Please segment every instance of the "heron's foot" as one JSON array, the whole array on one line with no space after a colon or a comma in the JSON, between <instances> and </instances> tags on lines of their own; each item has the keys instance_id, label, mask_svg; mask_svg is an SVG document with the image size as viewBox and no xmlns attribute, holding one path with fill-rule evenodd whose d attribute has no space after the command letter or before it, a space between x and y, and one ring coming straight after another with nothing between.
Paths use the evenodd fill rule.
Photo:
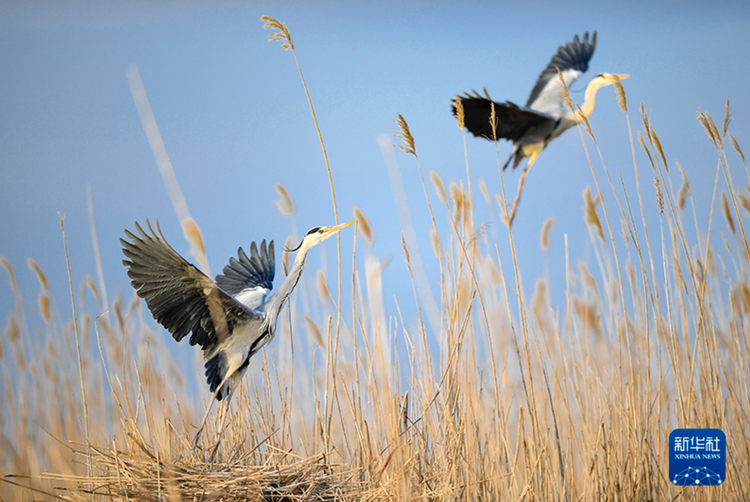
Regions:
<instances>
[{"instance_id":1,"label":"heron's foot","mask_svg":"<svg viewBox=\"0 0 750 502\"><path fill-rule=\"evenodd\" d=\"M511 203L511 207L507 214L507 218L505 213L503 212L500 214L502 222L509 230L515 218L516 212L518 208L519 202L520 197L518 197Z\"/></svg>"},{"instance_id":2,"label":"heron's foot","mask_svg":"<svg viewBox=\"0 0 750 502\"><path fill-rule=\"evenodd\" d=\"M213 463L221 443L225 427L225 416L223 416L220 423L221 427L218 431L218 436L216 441L213 445L209 447L210 453L208 462ZM225 415L223 412L222 415ZM222 410L225 411L225 409Z\"/></svg>"},{"instance_id":3,"label":"heron's foot","mask_svg":"<svg viewBox=\"0 0 750 502\"><path fill-rule=\"evenodd\" d=\"M203 425L197 432L192 442L192 446L191 444L192 449L195 449L197 447L201 434L203 430Z\"/></svg>"},{"instance_id":4,"label":"heron's foot","mask_svg":"<svg viewBox=\"0 0 750 502\"><path fill-rule=\"evenodd\" d=\"M510 210L508 218L507 227L510 228L514 220L518 207L520 200L520 193L519 193L514 201L513 201L511 210Z\"/></svg>"},{"instance_id":5,"label":"heron's foot","mask_svg":"<svg viewBox=\"0 0 750 502\"><path fill-rule=\"evenodd\" d=\"M211 463L215 462L214 461L220 445L221 443L221 438L219 438L215 444L210 448L210 452L209 461Z\"/></svg>"},{"instance_id":6,"label":"heron's foot","mask_svg":"<svg viewBox=\"0 0 750 502\"><path fill-rule=\"evenodd\" d=\"M522 193L526 178L529 172L531 167L534 163L538 157L541 150L537 153L532 155L523 172L519 180L517 194L512 204L512 208L509 212L508 219L505 223L506 223L508 229L510 229L515 217L518 207L520 203Z\"/></svg>"}]
</instances>

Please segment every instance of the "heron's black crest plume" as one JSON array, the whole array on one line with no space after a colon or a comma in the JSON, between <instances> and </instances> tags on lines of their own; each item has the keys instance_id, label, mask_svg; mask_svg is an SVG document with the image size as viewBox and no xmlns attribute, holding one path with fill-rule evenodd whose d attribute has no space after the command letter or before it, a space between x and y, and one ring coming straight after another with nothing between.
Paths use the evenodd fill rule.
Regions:
<instances>
[{"instance_id":1,"label":"heron's black crest plume","mask_svg":"<svg viewBox=\"0 0 750 502\"><path fill-rule=\"evenodd\" d=\"M310 235L321 231L324 227L314 227L312 228L306 232L305 236L302 238L297 246L293 248L285 247L285 251L288 252L294 252L298 251L301 247L306 237Z\"/></svg>"}]
</instances>

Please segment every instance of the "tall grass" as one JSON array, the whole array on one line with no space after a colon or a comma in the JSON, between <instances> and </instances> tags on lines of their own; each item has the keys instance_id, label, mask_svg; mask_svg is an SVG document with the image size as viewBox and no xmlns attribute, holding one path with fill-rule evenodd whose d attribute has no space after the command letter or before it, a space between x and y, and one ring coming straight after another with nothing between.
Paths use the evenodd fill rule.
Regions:
<instances>
[{"instance_id":1,"label":"tall grass","mask_svg":"<svg viewBox=\"0 0 750 502\"><path fill-rule=\"evenodd\" d=\"M599 152L590 123L579 130L589 156L594 187L583 191L593 256L588 262L565 254L567 284L564 304L552 304L555 294L542 276L529 296L518 295L521 275L511 232L496 241L475 227L477 206L482 202L497 212L506 200L481 183L475 198L469 161L465 180L446 185L437 173L428 174L433 190L423 181L425 202L411 209L432 214L433 259L440 268L440 332L434 337L420 315L416 281L412 298L397 298L395 314L385 315L381 258L353 256L353 268L338 279L351 284L352 298L337 298L325 274L306 271L287 316L281 315L278 338L253 361L249 375L233 399L231 420L214 463L209 463L209 449L189 447L201 410L179 404L194 402L183 376L165 346L172 343L164 332L153 332L149 313L135 295L113 301L109 314L94 320L89 312L103 312L102 293L91 278L83 278L77 295L78 327L58 312L42 269L31 259L29 265L40 281L38 312L24 312L12 264L1 260L17 299L0 340L4 410L0 415L0 500L416 500L742 500L750 497L749 385L750 257L744 225L750 210L750 195L744 182L732 180L729 160L745 156L728 130L729 109L720 128L706 112L698 117L718 155L714 202L708 208L694 205L686 173L667 164L659 138L645 112L631 145L635 179L649 172L655 183L628 195L610 175L605 152ZM721 487L674 487L668 479L668 436L677 427L719 427L727 434L727 482ZM413 137L401 116L397 123L410 161L421 171ZM296 228L292 195L280 186L280 210ZM375 231L360 208L354 210L361 234L370 240ZM28 315L41 316L45 333L31 333ZM503 264L499 248L510 244L514 262ZM418 319L402 318L401 307L415 304ZM548 245L553 222L544 222L540 245ZM402 238L403 258L411 275L411 250ZM208 421L207 444L217 435L216 423ZM624 116L631 128L624 92L619 89ZM80 336L81 359L79 375L76 335ZM722 219L730 233L719 236ZM658 214L658 229L647 226ZM641 149L649 163L640 165ZM698 225L708 215L708 227Z\"/></svg>"}]
</instances>

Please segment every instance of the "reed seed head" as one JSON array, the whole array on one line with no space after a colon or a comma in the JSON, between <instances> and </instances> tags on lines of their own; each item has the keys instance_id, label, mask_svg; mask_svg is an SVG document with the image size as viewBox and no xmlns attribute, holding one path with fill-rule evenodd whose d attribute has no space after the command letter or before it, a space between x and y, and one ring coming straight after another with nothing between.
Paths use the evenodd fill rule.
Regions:
<instances>
[{"instance_id":1,"label":"reed seed head","mask_svg":"<svg viewBox=\"0 0 750 502\"><path fill-rule=\"evenodd\" d=\"M720 148L722 145L722 138L716 125L713 119L709 114L705 112L699 107L699 113L698 118L699 122L703 125L707 132L709 139L715 147Z\"/></svg>"},{"instance_id":2,"label":"reed seed head","mask_svg":"<svg viewBox=\"0 0 750 502\"><path fill-rule=\"evenodd\" d=\"M656 170L656 165L650 150L641 132L642 131L638 131L638 138L639 142L646 153L649 159L649 161L653 169Z\"/></svg>"},{"instance_id":3,"label":"reed seed head","mask_svg":"<svg viewBox=\"0 0 750 502\"><path fill-rule=\"evenodd\" d=\"M662 147L655 130L651 126L649 133L652 143L659 154L661 158L663 164L668 173L669 170L665 155L663 151Z\"/></svg>"},{"instance_id":4,"label":"reed seed head","mask_svg":"<svg viewBox=\"0 0 750 502\"><path fill-rule=\"evenodd\" d=\"M732 234L735 235L735 225L734 221L726 193L723 190L721 194L723 214L725 219Z\"/></svg>"},{"instance_id":5,"label":"reed seed head","mask_svg":"<svg viewBox=\"0 0 750 502\"><path fill-rule=\"evenodd\" d=\"M628 109L627 108L627 102L625 92L620 79L618 75L613 75L614 79L614 84L616 92L618 99L618 103L620 108L623 112L627 113Z\"/></svg>"},{"instance_id":6,"label":"reed seed head","mask_svg":"<svg viewBox=\"0 0 750 502\"><path fill-rule=\"evenodd\" d=\"M49 296L45 290L41 290L38 296L38 302L39 306L40 314L45 322L49 323L51 320L51 314L50 301Z\"/></svg>"},{"instance_id":7,"label":"reed seed head","mask_svg":"<svg viewBox=\"0 0 750 502\"><path fill-rule=\"evenodd\" d=\"M728 129L728 127L731 121L731 115L729 99L727 98L725 106L725 114L723 122L721 137L725 139Z\"/></svg>"},{"instance_id":8,"label":"reed seed head","mask_svg":"<svg viewBox=\"0 0 750 502\"><path fill-rule=\"evenodd\" d=\"M595 302L586 302L579 298L574 297L572 301L573 310L583 324L585 333L588 334L589 330L592 331L596 339L600 340L604 337L597 305Z\"/></svg>"},{"instance_id":9,"label":"reed seed head","mask_svg":"<svg viewBox=\"0 0 750 502\"><path fill-rule=\"evenodd\" d=\"M750 197L743 192L742 191L738 191L738 198L742 207L749 216L750 214Z\"/></svg>"},{"instance_id":10,"label":"reed seed head","mask_svg":"<svg viewBox=\"0 0 750 502\"><path fill-rule=\"evenodd\" d=\"M275 200L275 204L280 212L284 216L291 216L295 214L295 205L293 200L287 188L281 183L277 183L275 186L276 191L279 195L279 199Z\"/></svg>"},{"instance_id":11,"label":"reed seed head","mask_svg":"<svg viewBox=\"0 0 750 502\"><path fill-rule=\"evenodd\" d=\"M588 119L583 113L581 107L578 105L576 105L578 115L581 117L582 121L587 132L591 137L594 141L596 144L596 139L594 135Z\"/></svg>"},{"instance_id":12,"label":"reed seed head","mask_svg":"<svg viewBox=\"0 0 750 502\"><path fill-rule=\"evenodd\" d=\"M492 130L493 138L496 142L498 138L497 135L497 119L495 107L495 103L491 101L490 106L491 110L490 115L490 125Z\"/></svg>"},{"instance_id":13,"label":"reed seed head","mask_svg":"<svg viewBox=\"0 0 750 502\"><path fill-rule=\"evenodd\" d=\"M630 229L628 224L626 220L624 219L620 219L621 225L621 231L624 243L625 243L626 247L629 247L630 243Z\"/></svg>"},{"instance_id":14,"label":"reed seed head","mask_svg":"<svg viewBox=\"0 0 750 502\"><path fill-rule=\"evenodd\" d=\"M374 235L372 227L367 218L364 214L362 210L359 206L354 206L352 210L353 217L356 219L358 227L366 241L367 241L370 246L374 243Z\"/></svg>"},{"instance_id":15,"label":"reed seed head","mask_svg":"<svg viewBox=\"0 0 750 502\"><path fill-rule=\"evenodd\" d=\"M568 111L573 112L575 111L567 84L562 76L561 72L559 68L557 68L558 76L561 83L560 97L562 98L563 105Z\"/></svg>"},{"instance_id":16,"label":"reed seed head","mask_svg":"<svg viewBox=\"0 0 750 502\"><path fill-rule=\"evenodd\" d=\"M480 192L487 207L491 210L492 208L492 202L489 190L486 182L484 178L479 178L479 186Z\"/></svg>"},{"instance_id":17,"label":"reed seed head","mask_svg":"<svg viewBox=\"0 0 750 502\"><path fill-rule=\"evenodd\" d=\"M198 225L192 218L187 218L181 221L181 225L185 236L192 247L192 252L196 255L205 263L207 263L205 248L202 234Z\"/></svg>"},{"instance_id":18,"label":"reed seed head","mask_svg":"<svg viewBox=\"0 0 750 502\"><path fill-rule=\"evenodd\" d=\"M432 183L435 190L436 194L441 202L446 205L448 204L448 198L444 183L442 179L439 175L435 170L430 170L429 174L429 178Z\"/></svg>"},{"instance_id":19,"label":"reed seed head","mask_svg":"<svg viewBox=\"0 0 750 502\"><path fill-rule=\"evenodd\" d=\"M465 121L465 117L461 99L458 93L456 93L454 100L452 105L455 110L455 116L457 120L457 124L458 128L463 129Z\"/></svg>"},{"instance_id":20,"label":"reed seed head","mask_svg":"<svg viewBox=\"0 0 750 502\"><path fill-rule=\"evenodd\" d=\"M658 175L654 175L654 182L656 197L657 206L659 207L660 217L663 216L664 210L664 200L660 180Z\"/></svg>"},{"instance_id":21,"label":"reed seed head","mask_svg":"<svg viewBox=\"0 0 750 502\"><path fill-rule=\"evenodd\" d=\"M404 252L404 257L407 268L411 276L411 274L410 255L406 244L403 232L401 234L401 242L402 248Z\"/></svg>"},{"instance_id":22,"label":"reed seed head","mask_svg":"<svg viewBox=\"0 0 750 502\"><path fill-rule=\"evenodd\" d=\"M90 275L87 275L85 284L87 288L91 291L94 296L98 306L101 308L102 307L99 293L96 285L93 279Z\"/></svg>"},{"instance_id":23,"label":"reed seed head","mask_svg":"<svg viewBox=\"0 0 750 502\"><path fill-rule=\"evenodd\" d=\"M555 224L555 220L554 216L549 216L543 223L540 234L540 246L543 251L547 251L549 249L552 229L553 229Z\"/></svg>"},{"instance_id":24,"label":"reed seed head","mask_svg":"<svg viewBox=\"0 0 750 502\"><path fill-rule=\"evenodd\" d=\"M397 114L396 123L399 129L393 133L405 144L401 145L393 145L406 153L417 157L414 139L407 123L401 114Z\"/></svg>"},{"instance_id":25,"label":"reed seed head","mask_svg":"<svg viewBox=\"0 0 750 502\"><path fill-rule=\"evenodd\" d=\"M429 231L431 247L435 258L440 258L440 242L439 237L434 228L430 228Z\"/></svg>"},{"instance_id":26,"label":"reed seed head","mask_svg":"<svg viewBox=\"0 0 750 502\"><path fill-rule=\"evenodd\" d=\"M316 282L320 300L324 305L328 305L332 300L332 296L327 284L325 276L322 270L318 270L316 274Z\"/></svg>"},{"instance_id":27,"label":"reed seed head","mask_svg":"<svg viewBox=\"0 0 750 502\"><path fill-rule=\"evenodd\" d=\"M27 258L27 264L29 268L36 276L41 286L45 290L49 290L49 284L47 279L41 268L37 262L32 258Z\"/></svg>"},{"instance_id":28,"label":"reed seed head","mask_svg":"<svg viewBox=\"0 0 750 502\"><path fill-rule=\"evenodd\" d=\"M305 321L307 328L308 333L310 334L319 346L324 348L325 344L322 336L321 331L317 324L309 317L305 315Z\"/></svg>"},{"instance_id":29,"label":"reed seed head","mask_svg":"<svg viewBox=\"0 0 750 502\"><path fill-rule=\"evenodd\" d=\"M262 16L261 20L265 22L263 28L266 29L278 30L266 36L268 42L276 42L274 41L282 42L281 48L286 51L294 51L294 44L289 31L285 24L269 16Z\"/></svg>"},{"instance_id":30,"label":"reed seed head","mask_svg":"<svg viewBox=\"0 0 750 502\"><path fill-rule=\"evenodd\" d=\"M739 144L733 135L730 133L729 135L731 144L740 156L742 160L745 165L747 164L744 154Z\"/></svg>"},{"instance_id":31,"label":"reed seed head","mask_svg":"<svg viewBox=\"0 0 750 502\"><path fill-rule=\"evenodd\" d=\"M0 256L0 266L6 269L7 274L8 273L10 281L10 286L13 291L16 292L18 291L18 285L15 273L13 268L9 260L4 256Z\"/></svg>"},{"instance_id":32,"label":"reed seed head","mask_svg":"<svg viewBox=\"0 0 750 502\"><path fill-rule=\"evenodd\" d=\"M20 340L21 332L19 324L15 314L9 314L8 319L5 330L5 336L12 344Z\"/></svg>"},{"instance_id":33,"label":"reed seed head","mask_svg":"<svg viewBox=\"0 0 750 502\"><path fill-rule=\"evenodd\" d=\"M691 193L690 186L687 176L683 176L681 185L678 191L678 209L683 210L686 204L687 198Z\"/></svg>"},{"instance_id":34,"label":"reed seed head","mask_svg":"<svg viewBox=\"0 0 750 502\"><path fill-rule=\"evenodd\" d=\"M591 187L589 184L583 191L583 198L585 203L584 214L587 225L594 228L601 240L604 241L603 227L597 212L597 208L600 202L598 197L593 197Z\"/></svg>"},{"instance_id":35,"label":"reed seed head","mask_svg":"<svg viewBox=\"0 0 750 502\"><path fill-rule=\"evenodd\" d=\"M581 276L581 280L584 286L592 291L596 294L599 295L598 285L596 280L594 276L591 272L586 262L580 259L577 263Z\"/></svg>"}]
</instances>

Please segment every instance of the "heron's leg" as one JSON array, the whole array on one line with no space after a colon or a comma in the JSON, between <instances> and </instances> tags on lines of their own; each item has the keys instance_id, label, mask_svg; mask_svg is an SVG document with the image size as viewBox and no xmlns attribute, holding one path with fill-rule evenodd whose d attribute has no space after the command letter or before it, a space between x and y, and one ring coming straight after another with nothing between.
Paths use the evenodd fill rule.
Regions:
<instances>
[{"instance_id":1,"label":"heron's leg","mask_svg":"<svg viewBox=\"0 0 750 502\"><path fill-rule=\"evenodd\" d=\"M228 373L212 395L210 402L208 406L205 414L202 420L199 428L192 443L192 447L195 448L197 444L204 427L212 406L224 384L232 377L232 373Z\"/></svg>"},{"instance_id":2,"label":"heron's leg","mask_svg":"<svg viewBox=\"0 0 750 502\"><path fill-rule=\"evenodd\" d=\"M215 444L213 445L211 453L209 458L209 462L213 462L215 456L218 450L219 445L220 445L227 418L231 400L233 394L234 388L232 387L226 397L222 402L220 414L218 434L218 438Z\"/></svg>"},{"instance_id":3,"label":"heron's leg","mask_svg":"<svg viewBox=\"0 0 750 502\"><path fill-rule=\"evenodd\" d=\"M542 150L541 149L535 150L531 153L528 162L519 180L517 195L512 204L508 219L508 229L512 224L520 201L525 180L532 166L539 156Z\"/></svg>"},{"instance_id":4,"label":"heron's leg","mask_svg":"<svg viewBox=\"0 0 750 502\"><path fill-rule=\"evenodd\" d=\"M230 405L230 400L234 390L230 390L230 392L226 400L222 402L222 408L220 414L220 418L219 422L220 426L218 430L219 434L219 441L220 441L226 422Z\"/></svg>"}]
</instances>

